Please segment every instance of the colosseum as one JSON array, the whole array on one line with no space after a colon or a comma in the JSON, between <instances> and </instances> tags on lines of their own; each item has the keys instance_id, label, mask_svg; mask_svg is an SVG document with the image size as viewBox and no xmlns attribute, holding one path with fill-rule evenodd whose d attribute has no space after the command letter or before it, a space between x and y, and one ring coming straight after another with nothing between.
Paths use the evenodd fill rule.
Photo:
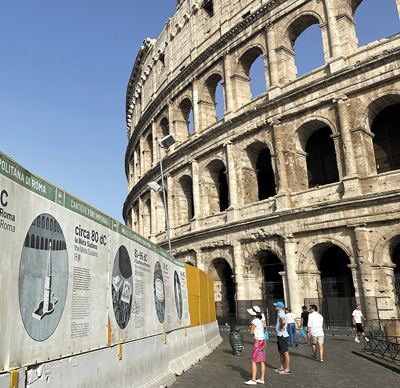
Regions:
<instances>
[{"instance_id":1,"label":"colosseum","mask_svg":"<svg viewBox=\"0 0 400 388\"><path fill-rule=\"evenodd\" d=\"M330 326L350 325L354 302L360 303L367 319L399 317L400 275L400 131L395 120L400 111L400 34L360 45L354 16L363 0L177 0L176 10L157 39L146 39L138 52L127 89L126 112L128 139L125 161L129 192L123 207L123 216L127 226L168 250L168 230L173 254L179 260L198 267L214 278L218 322L248 322L246 310L252 303L262 306L269 320L275 319L272 302L282 300L299 316L303 304L317 303ZM299 77L296 64L296 41L308 28L319 27L323 64ZM259 59L262 63L262 80L266 90L258 95L252 95L250 71ZM400 0L388 0L396 14L400 12ZM172 138L176 143L166 146L160 140ZM222 90L223 102L217 107L218 90ZM165 186L166 200L159 189ZM165 218L168 213L169 229Z\"/></svg>"}]
</instances>

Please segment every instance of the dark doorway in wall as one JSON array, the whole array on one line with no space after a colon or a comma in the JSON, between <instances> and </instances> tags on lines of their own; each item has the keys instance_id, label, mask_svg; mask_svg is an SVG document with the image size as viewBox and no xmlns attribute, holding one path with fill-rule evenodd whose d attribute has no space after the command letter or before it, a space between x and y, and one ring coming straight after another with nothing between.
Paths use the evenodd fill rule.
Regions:
<instances>
[{"instance_id":1,"label":"dark doorway in wall","mask_svg":"<svg viewBox=\"0 0 400 388\"><path fill-rule=\"evenodd\" d=\"M224 167L220 170L218 178L219 191L220 211L222 211L226 210L229 206L229 191L226 172L226 168Z\"/></svg>"},{"instance_id":2,"label":"dark doorway in wall","mask_svg":"<svg viewBox=\"0 0 400 388\"><path fill-rule=\"evenodd\" d=\"M258 171L257 175L258 189L258 198L260 201L276 195L275 179L271 161L271 155L269 150L265 148L259 155L256 164L256 168Z\"/></svg>"},{"instance_id":3,"label":"dark doorway in wall","mask_svg":"<svg viewBox=\"0 0 400 388\"><path fill-rule=\"evenodd\" d=\"M339 181L339 177L334 142L330 136L332 133L329 127L325 127L317 130L309 137L306 147L307 159L307 168L309 187L314 187L317 185L323 185Z\"/></svg>"},{"instance_id":4,"label":"dark doorway in wall","mask_svg":"<svg viewBox=\"0 0 400 388\"><path fill-rule=\"evenodd\" d=\"M400 135L399 114L400 104L395 104L384 109L377 115L371 127L371 131L375 134L373 141L377 171L379 173L400 169Z\"/></svg>"}]
</instances>

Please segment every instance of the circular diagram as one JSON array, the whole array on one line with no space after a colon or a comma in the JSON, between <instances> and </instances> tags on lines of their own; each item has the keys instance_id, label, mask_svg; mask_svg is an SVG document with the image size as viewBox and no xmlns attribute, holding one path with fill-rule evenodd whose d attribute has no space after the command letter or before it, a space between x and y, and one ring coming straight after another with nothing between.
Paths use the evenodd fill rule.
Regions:
<instances>
[{"instance_id":1,"label":"circular diagram","mask_svg":"<svg viewBox=\"0 0 400 388\"><path fill-rule=\"evenodd\" d=\"M180 320L182 319L183 302L182 301L182 293L180 281L177 271L175 271L174 274L174 289L175 301L177 312L177 314Z\"/></svg>"},{"instance_id":2,"label":"circular diagram","mask_svg":"<svg viewBox=\"0 0 400 388\"><path fill-rule=\"evenodd\" d=\"M117 322L120 328L124 329L127 325L129 321L131 312L133 289L133 281L131 261L126 247L122 245L118 250L115 257L112 274L112 298L114 314Z\"/></svg>"},{"instance_id":3,"label":"circular diagram","mask_svg":"<svg viewBox=\"0 0 400 388\"><path fill-rule=\"evenodd\" d=\"M51 214L43 213L33 221L27 233L21 255L18 284L19 288L19 303L22 320L25 328L31 338L37 341L43 341L50 337L57 327L64 309L68 285L68 257L64 235L59 223Z\"/></svg>"},{"instance_id":4,"label":"circular diagram","mask_svg":"<svg viewBox=\"0 0 400 388\"><path fill-rule=\"evenodd\" d=\"M155 264L154 273L154 291L155 305L157 316L161 324L164 322L165 314L165 301L164 286L162 270L161 264L158 260Z\"/></svg>"}]
</instances>

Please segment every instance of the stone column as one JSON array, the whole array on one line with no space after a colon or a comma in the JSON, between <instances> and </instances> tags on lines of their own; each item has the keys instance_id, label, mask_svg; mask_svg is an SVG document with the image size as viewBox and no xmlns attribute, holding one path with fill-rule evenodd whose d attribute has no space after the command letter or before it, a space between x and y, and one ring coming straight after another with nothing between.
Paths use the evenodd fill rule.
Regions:
<instances>
[{"instance_id":1,"label":"stone column","mask_svg":"<svg viewBox=\"0 0 400 388\"><path fill-rule=\"evenodd\" d=\"M272 133L274 142L276 158L275 159L275 170L278 180L277 184L278 188L278 192L276 196L275 195L277 208L279 210L287 209L289 207L288 202L288 185L284 154L283 145L283 129L280 122L279 117L274 117L267 120L269 124L272 128Z\"/></svg>"},{"instance_id":2,"label":"stone column","mask_svg":"<svg viewBox=\"0 0 400 388\"><path fill-rule=\"evenodd\" d=\"M143 177L145 172L145 162L144 145L144 141L143 137L140 137L139 143L140 145L140 156L139 154L140 160L140 176Z\"/></svg>"},{"instance_id":3,"label":"stone column","mask_svg":"<svg viewBox=\"0 0 400 388\"><path fill-rule=\"evenodd\" d=\"M171 239L174 235L174 228L176 224L175 221L175 205L174 207L175 192L174 181L169 174L165 178L165 184L167 191L167 201L168 217L170 233L170 235Z\"/></svg>"},{"instance_id":4,"label":"stone column","mask_svg":"<svg viewBox=\"0 0 400 388\"><path fill-rule=\"evenodd\" d=\"M269 97L272 98L276 97L280 91L279 78L277 58L276 51L275 52L276 47L275 32L273 23L269 22L266 27L267 43L267 53L266 60L268 64L269 80L270 84L268 89L267 89Z\"/></svg>"},{"instance_id":5,"label":"stone column","mask_svg":"<svg viewBox=\"0 0 400 388\"><path fill-rule=\"evenodd\" d=\"M342 178L345 188L345 196L349 197L360 195L359 181L356 169L354 150L351 135L349 123L350 119L346 103L348 99L346 95L338 96L333 99L333 103L337 103L337 110L339 122L338 122L342 139L344 164L345 166L345 173L343 179Z\"/></svg>"},{"instance_id":6,"label":"stone column","mask_svg":"<svg viewBox=\"0 0 400 388\"><path fill-rule=\"evenodd\" d=\"M197 79L194 79L192 83L192 90L193 110L193 134L198 133L201 131L200 118L201 113L200 110L199 100L198 83L199 83Z\"/></svg>"},{"instance_id":7,"label":"stone column","mask_svg":"<svg viewBox=\"0 0 400 388\"><path fill-rule=\"evenodd\" d=\"M237 185L236 172L234 160L234 156L235 150L232 142L229 141L224 144L226 147L226 152L228 179L229 190L230 204L229 208L227 209L228 219L228 223L237 219Z\"/></svg>"},{"instance_id":8,"label":"stone column","mask_svg":"<svg viewBox=\"0 0 400 388\"><path fill-rule=\"evenodd\" d=\"M233 88L231 76L232 76L232 72L231 65L232 59L230 54L227 51L224 56L224 60L223 64L224 68L224 77L223 84L224 82L225 104L225 112L224 116L227 121L231 113L233 113L235 109L234 103Z\"/></svg>"},{"instance_id":9,"label":"stone column","mask_svg":"<svg viewBox=\"0 0 400 388\"><path fill-rule=\"evenodd\" d=\"M193 159L191 162L192 178L192 186L194 211L194 216L192 220L192 225L191 223L192 230L196 230L199 229L199 220L200 220L202 216L201 212L200 197L199 175L198 170L198 164L197 160Z\"/></svg>"},{"instance_id":10,"label":"stone column","mask_svg":"<svg viewBox=\"0 0 400 388\"><path fill-rule=\"evenodd\" d=\"M138 219L139 224L138 233L142 235L143 235L144 229L144 217L143 201L141 197L139 198L138 199L139 217L139 221Z\"/></svg>"},{"instance_id":11,"label":"stone column","mask_svg":"<svg viewBox=\"0 0 400 388\"><path fill-rule=\"evenodd\" d=\"M152 120L151 123L151 129L153 142L152 143L152 155L151 166L152 168L155 164L159 163L158 150L158 141L157 130L156 125L154 120Z\"/></svg>"},{"instance_id":12,"label":"stone column","mask_svg":"<svg viewBox=\"0 0 400 388\"><path fill-rule=\"evenodd\" d=\"M300 312L302 304L299 297L300 290L299 289L299 279L296 271L297 265L297 259L295 251L295 246L296 242L292 236L284 238L285 255L286 273L288 288L288 292L289 298L287 298L285 293L285 299L288 299L289 305L293 312Z\"/></svg>"},{"instance_id":13,"label":"stone column","mask_svg":"<svg viewBox=\"0 0 400 388\"><path fill-rule=\"evenodd\" d=\"M150 234L151 236L155 235L155 234L157 230L157 220L156 201L156 197L157 193L153 190L150 190L150 201L151 205L150 214L150 221L151 219L150 225L151 223Z\"/></svg>"},{"instance_id":14,"label":"stone column","mask_svg":"<svg viewBox=\"0 0 400 388\"><path fill-rule=\"evenodd\" d=\"M243 322L247 322L247 303L244 282L244 277L243 256L242 249L240 241L235 241L233 245L233 272L235 284L236 317L237 321L239 325Z\"/></svg>"},{"instance_id":15,"label":"stone column","mask_svg":"<svg viewBox=\"0 0 400 388\"><path fill-rule=\"evenodd\" d=\"M282 271L278 273L282 278L283 289L284 297L283 304L284 302L285 306L288 306L289 302L288 287L288 285L286 273L285 271Z\"/></svg>"}]
</instances>

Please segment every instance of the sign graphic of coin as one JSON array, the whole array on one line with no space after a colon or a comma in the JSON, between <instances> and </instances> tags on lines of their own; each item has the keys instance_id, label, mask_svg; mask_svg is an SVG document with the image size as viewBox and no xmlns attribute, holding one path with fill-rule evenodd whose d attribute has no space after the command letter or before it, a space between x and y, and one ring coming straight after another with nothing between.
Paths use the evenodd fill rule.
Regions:
<instances>
[{"instance_id":1,"label":"sign graphic of coin","mask_svg":"<svg viewBox=\"0 0 400 388\"><path fill-rule=\"evenodd\" d=\"M161 264L158 260L155 264L154 273L154 290L155 306L158 319L159 319L160 323L164 323L165 313L165 303L164 286L162 270Z\"/></svg>"},{"instance_id":2,"label":"sign graphic of coin","mask_svg":"<svg viewBox=\"0 0 400 388\"><path fill-rule=\"evenodd\" d=\"M65 306L68 284L68 258L64 234L57 220L51 214L43 213L36 217L32 223L26 235L22 252L20 263L18 284L19 288L19 302L21 317L25 328L31 338L37 341L44 341L52 335L59 323Z\"/></svg>"},{"instance_id":3,"label":"sign graphic of coin","mask_svg":"<svg viewBox=\"0 0 400 388\"><path fill-rule=\"evenodd\" d=\"M183 308L182 295L180 280L177 271L175 271L174 274L174 287L175 303L177 311L177 314L180 320L182 319L182 312Z\"/></svg>"},{"instance_id":4,"label":"sign graphic of coin","mask_svg":"<svg viewBox=\"0 0 400 388\"><path fill-rule=\"evenodd\" d=\"M124 329L127 325L129 321L131 312L133 288L133 283L132 268L129 255L126 247L122 245L118 250L115 257L112 274L112 287L111 285L113 308L115 317L118 324L121 329Z\"/></svg>"}]
</instances>

